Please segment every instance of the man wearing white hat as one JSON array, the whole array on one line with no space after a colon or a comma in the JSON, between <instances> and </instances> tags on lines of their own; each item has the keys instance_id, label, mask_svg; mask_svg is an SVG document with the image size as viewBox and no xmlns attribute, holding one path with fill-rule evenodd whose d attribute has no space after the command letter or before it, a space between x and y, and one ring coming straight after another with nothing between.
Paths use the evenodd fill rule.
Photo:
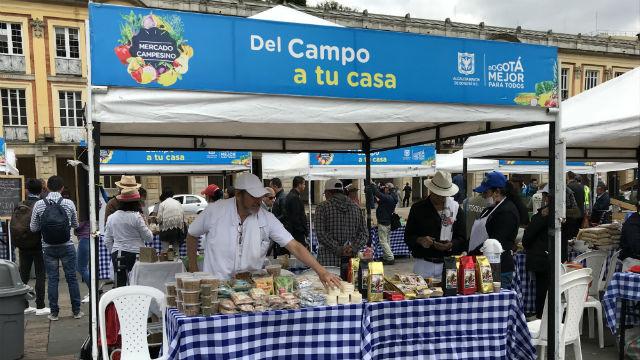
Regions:
<instances>
[{"instance_id":1,"label":"man wearing white hat","mask_svg":"<svg viewBox=\"0 0 640 360\"><path fill-rule=\"evenodd\" d=\"M415 260L414 267L414 272L425 277L429 277L440 280L444 261L444 257L460 254L467 249L468 243L466 239L465 224L463 212L459 210L459 205L453 198L459 191L458 187L452 183L451 173L438 171L432 179L427 179L424 183L430 192L428 198L416 203L411 207L405 230L405 241L410 249Z\"/></svg>"},{"instance_id":2,"label":"man wearing white hat","mask_svg":"<svg viewBox=\"0 0 640 360\"><path fill-rule=\"evenodd\" d=\"M336 287L340 285L340 278L323 268L302 244L293 240L293 236L289 233L275 216L261 207L263 197L268 193L258 176L248 173L238 175L235 185L236 197L218 201L209 205L189 227L189 234L187 238L187 248L190 271L197 271L196 252L197 239L201 236L206 235L204 270L222 279L229 279L236 273L262 269L270 243L273 240L315 271L324 285Z\"/></svg>"}]
</instances>

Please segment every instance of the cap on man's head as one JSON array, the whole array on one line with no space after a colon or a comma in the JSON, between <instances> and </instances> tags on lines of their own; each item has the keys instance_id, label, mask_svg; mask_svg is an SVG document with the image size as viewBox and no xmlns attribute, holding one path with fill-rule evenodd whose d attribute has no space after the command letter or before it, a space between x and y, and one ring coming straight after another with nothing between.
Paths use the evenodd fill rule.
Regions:
<instances>
[{"instance_id":1,"label":"cap on man's head","mask_svg":"<svg viewBox=\"0 0 640 360\"><path fill-rule=\"evenodd\" d=\"M203 195L210 196L214 196L215 192L220 189L219 188L218 186L214 184L210 184L200 193Z\"/></svg>"},{"instance_id":2,"label":"cap on man's head","mask_svg":"<svg viewBox=\"0 0 640 360\"><path fill-rule=\"evenodd\" d=\"M494 188L505 188L507 181L505 175L500 172L496 171L491 171L493 172L486 173L484 179L480 185L472 191L479 193L483 193L488 190Z\"/></svg>"},{"instance_id":3,"label":"cap on man's head","mask_svg":"<svg viewBox=\"0 0 640 360\"><path fill-rule=\"evenodd\" d=\"M325 184L325 191L338 190L342 191L344 188L342 183L339 179L335 178L330 178L332 179L327 180Z\"/></svg>"},{"instance_id":4,"label":"cap on man's head","mask_svg":"<svg viewBox=\"0 0 640 360\"><path fill-rule=\"evenodd\" d=\"M389 182L390 183L387 183L386 182L385 187L389 189L393 189L395 187L394 184Z\"/></svg>"},{"instance_id":5,"label":"cap on man's head","mask_svg":"<svg viewBox=\"0 0 640 360\"><path fill-rule=\"evenodd\" d=\"M248 192L252 196L256 198L262 197L268 193L264 186L260 180L256 175L249 173L243 173L238 176L235 182L235 190L244 190Z\"/></svg>"}]
</instances>

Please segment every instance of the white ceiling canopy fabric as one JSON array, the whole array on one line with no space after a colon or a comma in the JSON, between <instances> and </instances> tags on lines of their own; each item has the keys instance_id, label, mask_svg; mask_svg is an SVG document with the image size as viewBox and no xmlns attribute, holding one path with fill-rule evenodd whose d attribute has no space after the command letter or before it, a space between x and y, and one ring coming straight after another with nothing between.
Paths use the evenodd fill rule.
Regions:
<instances>
[{"instance_id":1,"label":"white ceiling canopy fabric","mask_svg":"<svg viewBox=\"0 0 640 360\"><path fill-rule=\"evenodd\" d=\"M579 159L609 160L613 161L627 159L631 160L636 158L636 150L640 145L640 67L628 72L569 99L562 103L562 137L566 140L568 160ZM548 157L548 125L541 125L527 128L506 131L499 134L488 134L471 137L464 144L464 156L471 157L519 158L524 157L541 158Z\"/></svg>"},{"instance_id":2,"label":"white ceiling canopy fabric","mask_svg":"<svg viewBox=\"0 0 640 360\"><path fill-rule=\"evenodd\" d=\"M145 149L159 148L276 151L302 151L361 150L365 136L371 139L371 149L385 149L434 142L439 134L441 139L470 134L476 134L511 126L522 126L535 122L554 121L542 109L530 107L482 106L448 104L320 98L289 96L120 88L109 88L106 92L94 93L93 117L101 123L101 144L102 148Z\"/></svg>"}]
</instances>

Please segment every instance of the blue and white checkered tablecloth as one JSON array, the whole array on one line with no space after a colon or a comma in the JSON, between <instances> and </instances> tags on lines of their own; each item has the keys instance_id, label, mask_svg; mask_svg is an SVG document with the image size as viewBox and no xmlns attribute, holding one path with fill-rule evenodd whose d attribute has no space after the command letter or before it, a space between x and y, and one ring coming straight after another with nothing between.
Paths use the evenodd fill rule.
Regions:
<instances>
[{"instance_id":1,"label":"blue and white checkered tablecloth","mask_svg":"<svg viewBox=\"0 0 640 360\"><path fill-rule=\"evenodd\" d=\"M101 235L99 245L98 251L99 257L99 279L112 279L113 272L111 258L110 254L105 244L103 235ZM154 236L152 243L145 243L146 246L155 248L158 253L162 252L161 251L161 244L159 236ZM181 256L186 256L186 242L180 245L179 251Z\"/></svg>"},{"instance_id":2,"label":"blue and white checkered tablecloth","mask_svg":"<svg viewBox=\"0 0 640 360\"><path fill-rule=\"evenodd\" d=\"M613 277L605 293L602 301L604 306L605 313L608 326L614 334L617 330L617 320L619 317L621 308L618 299L624 299L632 301L640 301L640 274L625 272L626 273L616 272ZM627 325L638 325L638 317L628 316L625 321Z\"/></svg>"},{"instance_id":3,"label":"blue and white checkered tablecloth","mask_svg":"<svg viewBox=\"0 0 640 360\"><path fill-rule=\"evenodd\" d=\"M173 308L167 311L165 322L169 344L169 359L176 359L307 359L360 359L360 351L363 308L363 304L353 304L328 307L305 308L298 310L281 310L248 314L218 315L207 317L186 317Z\"/></svg>"},{"instance_id":4,"label":"blue and white checkered tablecloth","mask_svg":"<svg viewBox=\"0 0 640 360\"><path fill-rule=\"evenodd\" d=\"M499 293L469 295L395 302L369 303L365 305L363 327L362 359L373 359L518 359L523 360L536 358L535 349L532 344L524 315L519 307L516 292L504 290Z\"/></svg>"},{"instance_id":5,"label":"blue and white checkered tablecloth","mask_svg":"<svg viewBox=\"0 0 640 360\"><path fill-rule=\"evenodd\" d=\"M10 254L9 247L8 243L6 243L2 241L0 241L0 259L9 260L10 258ZM12 254L11 252L11 257L15 263L16 260L14 251Z\"/></svg>"}]
</instances>

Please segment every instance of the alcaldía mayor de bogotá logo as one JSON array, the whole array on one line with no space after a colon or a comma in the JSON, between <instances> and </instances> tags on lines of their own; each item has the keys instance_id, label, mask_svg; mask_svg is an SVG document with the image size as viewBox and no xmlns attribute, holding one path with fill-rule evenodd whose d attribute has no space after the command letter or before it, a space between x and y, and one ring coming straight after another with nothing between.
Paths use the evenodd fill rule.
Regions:
<instances>
[{"instance_id":1,"label":"alcald\u00eda mayor de bogot\u00e1 logo","mask_svg":"<svg viewBox=\"0 0 640 360\"><path fill-rule=\"evenodd\" d=\"M121 37L118 45L114 50L119 60L127 66L127 70L133 80L140 84L148 84L155 81L159 84L165 86L171 86L189 70L189 60L193 55L193 48L187 44L183 36L184 29L181 17L174 15L163 17L152 14L146 15L136 15L133 11L128 15L123 15L123 21L120 26Z\"/></svg>"}]
</instances>

